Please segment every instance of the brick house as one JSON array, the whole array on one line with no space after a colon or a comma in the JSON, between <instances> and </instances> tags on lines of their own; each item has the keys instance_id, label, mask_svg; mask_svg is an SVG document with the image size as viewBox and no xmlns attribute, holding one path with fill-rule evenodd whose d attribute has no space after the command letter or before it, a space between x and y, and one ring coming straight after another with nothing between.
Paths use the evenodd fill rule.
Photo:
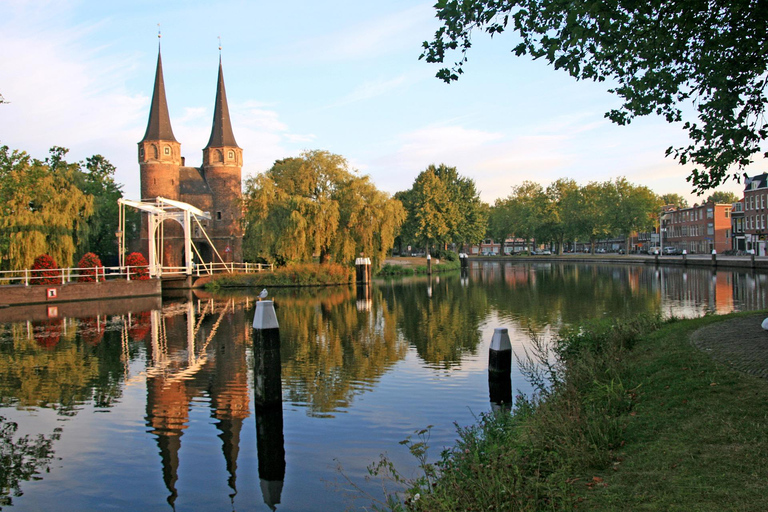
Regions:
<instances>
[{"instance_id":1,"label":"brick house","mask_svg":"<svg viewBox=\"0 0 768 512\"><path fill-rule=\"evenodd\" d=\"M731 249L731 221L730 216L733 204L719 204L708 202L700 205L696 204L692 207L679 209L673 209L663 212L661 218L661 243L662 249L671 247L680 254L683 250L690 254L709 254L713 249L720 253Z\"/></svg>"},{"instance_id":2,"label":"brick house","mask_svg":"<svg viewBox=\"0 0 768 512\"><path fill-rule=\"evenodd\" d=\"M755 255L760 256L766 256L766 239L768 236L768 228L766 228L766 218L768 202L768 172L751 177L745 176L745 185L743 201L744 203L744 227L746 250L755 250Z\"/></svg>"}]
</instances>

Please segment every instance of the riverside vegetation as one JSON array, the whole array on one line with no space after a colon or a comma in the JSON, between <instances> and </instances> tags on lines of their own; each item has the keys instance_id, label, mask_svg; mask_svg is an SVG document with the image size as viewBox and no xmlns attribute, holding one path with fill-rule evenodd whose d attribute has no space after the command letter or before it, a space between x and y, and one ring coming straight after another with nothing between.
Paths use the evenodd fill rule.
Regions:
<instances>
[{"instance_id":1,"label":"riverside vegetation","mask_svg":"<svg viewBox=\"0 0 768 512\"><path fill-rule=\"evenodd\" d=\"M369 467L370 476L401 486L402 492L389 491L382 500L371 496L373 509L403 511L506 510L764 510L768 504L764 489L764 476L768 470L768 418L764 406L768 398L768 381L728 369L691 345L689 335L695 330L725 317L710 316L689 321L645 316L633 320L593 322L563 331L549 348L536 340L530 357L520 362L521 369L537 390L533 397L516 397L514 410L480 415L475 426L459 427L456 445L444 451L437 463L427 463L429 427L416 432L418 440L408 439L402 442L417 459L422 476L407 480L385 456Z\"/></svg>"},{"instance_id":2,"label":"riverside vegetation","mask_svg":"<svg viewBox=\"0 0 768 512\"><path fill-rule=\"evenodd\" d=\"M212 281L206 285L206 289L215 290L223 288L242 287L281 286L317 286L347 284L352 282L354 278L354 271L350 267L338 264L329 263L325 264L296 263L276 268L271 272L261 272L253 274L222 274L214 277Z\"/></svg>"}]
</instances>

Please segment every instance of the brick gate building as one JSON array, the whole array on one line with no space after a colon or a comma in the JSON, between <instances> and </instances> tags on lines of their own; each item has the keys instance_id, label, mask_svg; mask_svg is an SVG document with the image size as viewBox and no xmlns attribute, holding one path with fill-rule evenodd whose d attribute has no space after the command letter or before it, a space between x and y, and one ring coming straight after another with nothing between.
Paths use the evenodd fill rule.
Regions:
<instances>
[{"instance_id":1,"label":"brick gate building","mask_svg":"<svg viewBox=\"0 0 768 512\"><path fill-rule=\"evenodd\" d=\"M226 261L242 262L241 191L241 179L243 151L236 143L231 125L220 58L211 136L203 152L202 167L185 167L185 158L181 156L181 144L175 138L172 130L164 86L161 54L158 50L157 67L147 129L143 138L138 144L138 158L140 167L141 201L154 201L158 196L188 203L210 214L212 220L202 223L208 238L195 226L192 233L192 239L204 262L218 261L213 249ZM161 249L163 266L184 266L184 241L182 228L177 222L168 220L162 226L164 243ZM146 217L142 217L141 251L148 255L148 237Z\"/></svg>"}]
</instances>

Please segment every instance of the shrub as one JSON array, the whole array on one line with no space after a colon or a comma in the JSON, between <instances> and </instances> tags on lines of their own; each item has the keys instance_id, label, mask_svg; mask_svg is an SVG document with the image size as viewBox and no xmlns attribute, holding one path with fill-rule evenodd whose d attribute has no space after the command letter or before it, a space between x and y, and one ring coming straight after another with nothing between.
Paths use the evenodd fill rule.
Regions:
<instances>
[{"instance_id":1,"label":"shrub","mask_svg":"<svg viewBox=\"0 0 768 512\"><path fill-rule=\"evenodd\" d=\"M78 266L81 270L78 282L92 282L98 278L103 281L104 272L102 263L96 253L88 252L80 259Z\"/></svg>"},{"instance_id":2,"label":"shrub","mask_svg":"<svg viewBox=\"0 0 768 512\"><path fill-rule=\"evenodd\" d=\"M62 284L61 274L55 261L52 257L47 254L44 254L37 257L34 261L32 268L33 271L32 284L45 285L58 284Z\"/></svg>"},{"instance_id":3,"label":"shrub","mask_svg":"<svg viewBox=\"0 0 768 512\"><path fill-rule=\"evenodd\" d=\"M130 268L130 280L146 280L150 279L147 259L140 253L134 252L126 256L125 265Z\"/></svg>"}]
</instances>

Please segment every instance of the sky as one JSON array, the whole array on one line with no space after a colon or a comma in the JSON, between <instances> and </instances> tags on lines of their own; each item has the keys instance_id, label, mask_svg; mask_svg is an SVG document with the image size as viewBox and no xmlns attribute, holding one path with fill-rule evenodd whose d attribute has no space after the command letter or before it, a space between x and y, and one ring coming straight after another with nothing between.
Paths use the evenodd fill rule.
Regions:
<instances>
[{"instance_id":1,"label":"sky","mask_svg":"<svg viewBox=\"0 0 768 512\"><path fill-rule=\"evenodd\" d=\"M53 145L69 148L69 162L101 154L117 167L116 176L127 198L140 199L137 145L146 130L159 42L162 46L164 77L172 127L188 165L199 166L211 130L219 55L222 61L233 131L244 152L243 180L269 169L275 160L299 155L304 150L324 150L344 156L351 166L387 193L410 189L417 175L431 164L445 163L475 182L481 198L490 204L511 194L514 187L529 179L545 186L560 178L570 178L581 184L624 177L659 194L678 193L693 202L701 202L685 179L691 170L664 156L666 147L686 144L686 132L656 116L638 119L628 126L617 126L604 118L604 113L621 105L605 83L580 82L542 62L513 56L514 34L503 34L493 39L476 32L463 77L456 83L446 84L434 76L440 66L419 60L422 42L431 39L439 24L431 1L286 1L205 0L132 1L3 0L0 21L0 92L8 103L0 106L0 143L43 159ZM742 185L730 182L718 189L742 194ZM748 170L749 175L764 172L759 162Z\"/></svg>"}]
</instances>

